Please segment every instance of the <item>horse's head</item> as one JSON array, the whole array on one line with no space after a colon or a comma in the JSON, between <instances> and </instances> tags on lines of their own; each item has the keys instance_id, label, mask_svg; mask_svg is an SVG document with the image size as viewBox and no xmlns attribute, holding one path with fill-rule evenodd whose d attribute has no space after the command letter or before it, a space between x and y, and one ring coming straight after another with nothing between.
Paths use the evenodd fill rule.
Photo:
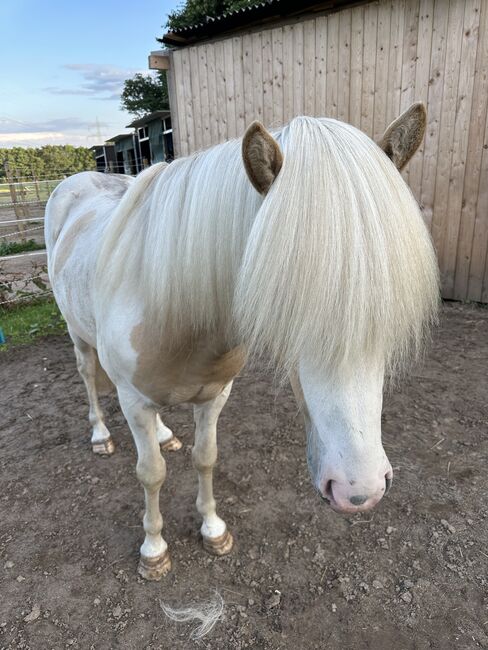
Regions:
<instances>
[{"instance_id":1,"label":"horse's head","mask_svg":"<svg viewBox=\"0 0 488 650\"><path fill-rule=\"evenodd\" d=\"M381 440L381 417L383 380L384 372L381 366L373 364L358 366L346 377L329 379L303 363L298 374L293 377L292 384L298 402L305 419L308 438L308 463L313 483L320 493L336 511L350 513L367 510L375 506L388 490L393 478L392 468L383 448Z\"/></svg>"},{"instance_id":2,"label":"horse's head","mask_svg":"<svg viewBox=\"0 0 488 650\"><path fill-rule=\"evenodd\" d=\"M297 371L292 382L295 394L305 417L308 433L308 463L315 487L336 511L350 513L365 511L375 506L389 489L393 475L392 468L383 448L381 438L381 417L385 362L381 354L362 357L359 353L357 363L350 363L346 373L329 373L318 366L299 358ZM273 137L257 122L248 129L243 141L243 159L249 179L261 194L266 195L286 161ZM422 104L415 104L389 126L378 144L398 169L402 169L418 148L423 137L426 120L425 109ZM409 294L408 277L412 278L411 259L399 262L400 272L405 274L400 284L392 289L392 283L381 286L381 279L371 282L371 292L376 292L377 304L381 304L383 290L392 307L390 313L399 322L407 322L406 310L400 302ZM367 340L373 328L354 329L351 318L339 310L336 318L324 308L322 316L323 322L331 322L329 336L350 340ZM435 273L431 253L419 252L415 262L418 269L424 264L432 284L421 279L414 286L418 296L428 295L435 303ZM373 241L371 251L356 244L356 255L368 257L363 269L374 259L383 260L382 249ZM358 304L365 313L374 309L366 290L357 301L354 294L348 296L349 304ZM417 323L428 317L428 306L422 315L413 305L412 312ZM395 320L385 319L375 331L394 327ZM269 307L270 313L284 311L286 304L283 299L280 305ZM304 314L306 310L298 293L293 308L299 303ZM319 275L321 261L319 252L314 267ZM343 264L349 250L347 246L338 261ZM340 284L340 270L329 285ZM425 237L428 252L428 237L419 230L418 241ZM401 334L392 330L391 338L401 338ZM388 274L396 261L392 258L391 267L383 266ZM361 273L356 271L357 284L361 283ZM320 341L312 343L319 354ZM313 253L303 247L305 254L313 258ZM293 310L291 314L283 329L293 320ZM421 222L418 212L411 218ZM340 293L333 304L340 304ZM394 183L402 184L400 176ZM270 291L269 304L274 299ZM324 211L324 219L331 214ZM354 259L347 264L354 267ZM255 267L266 277L256 263ZM349 313L356 315L353 307ZM316 200L321 201L319 191ZM391 210L396 207L393 200ZM288 329L296 325L293 321Z\"/></svg>"}]
</instances>

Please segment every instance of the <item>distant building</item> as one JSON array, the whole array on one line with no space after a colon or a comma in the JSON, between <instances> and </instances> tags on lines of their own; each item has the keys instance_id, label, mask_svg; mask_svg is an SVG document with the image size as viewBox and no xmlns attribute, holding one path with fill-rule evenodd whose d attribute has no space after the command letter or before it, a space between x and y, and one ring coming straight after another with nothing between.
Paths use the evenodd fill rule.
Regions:
<instances>
[{"instance_id":1,"label":"distant building","mask_svg":"<svg viewBox=\"0 0 488 650\"><path fill-rule=\"evenodd\" d=\"M96 145L90 148L95 158L96 166L96 170L100 172L110 172L115 171L116 155L114 146L111 142L107 142L102 145Z\"/></svg>"},{"instance_id":2,"label":"distant building","mask_svg":"<svg viewBox=\"0 0 488 650\"><path fill-rule=\"evenodd\" d=\"M119 173L133 175L137 174L143 167L140 157L136 133L129 133L127 134L121 134L113 137L109 140L114 146L116 162L114 172Z\"/></svg>"},{"instance_id":3,"label":"distant building","mask_svg":"<svg viewBox=\"0 0 488 650\"><path fill-rule=\"evenodd\" d=\"M156 111L133 121L127 127L136 129L136 133L139 146L139 156L142 163L142 168L158 162L170 162L174 157L171 118L170 111Z\"/></svg>"},{"instance_id":4,"label":"distant building","mask_svg":"<svg viewBox=\"0 0 488 650\"><path fill-rule=\"evenodd\" d=\"M98 171L135 175L146 167L158 162L170 162L174 159L172 124L170 111L156 111L133 121L126 127L134 129L133 133L119 134L109 139L102 145L97 145L91 148L94 154Z\"/></svg>"}]
</instances>

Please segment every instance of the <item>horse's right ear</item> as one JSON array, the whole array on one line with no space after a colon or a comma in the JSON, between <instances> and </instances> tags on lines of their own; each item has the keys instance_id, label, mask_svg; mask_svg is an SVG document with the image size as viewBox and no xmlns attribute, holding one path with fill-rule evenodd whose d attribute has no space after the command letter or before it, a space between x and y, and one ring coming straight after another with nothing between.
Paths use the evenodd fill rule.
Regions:
<instances>
[{"instance_id":1,"label":"horse's right ear","mask_svg":"<svg viewBox=\"0 0 488 650\"><path fill-rule=\"evenodd\" d=\"M242 144L242 155L245 168L250 181L258 192L265 195L281 169L283 158L281 151L277 143L260 122L254 121L248 128L244 136Z\"/></svg>"},{"instance_id":2,"label":"horse's right ear","mask_svg":"<svg viewBox=\"0 0 488 650\"><path fill-rule=\"evenodd\" d=\"M378 144L392 161L399 170L403 168L415 153L420 145L424 136L427 118L425 106L420 101L411 105L402 115L392 122L385 132L382 138Z\"/></svg>"}]
</instances>

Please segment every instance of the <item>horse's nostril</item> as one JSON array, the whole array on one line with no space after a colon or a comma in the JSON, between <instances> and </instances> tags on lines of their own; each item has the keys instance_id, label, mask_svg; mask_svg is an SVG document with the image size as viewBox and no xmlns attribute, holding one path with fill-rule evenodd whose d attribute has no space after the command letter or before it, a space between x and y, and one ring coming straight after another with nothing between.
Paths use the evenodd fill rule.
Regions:
<instances>
[{"instance_id":1,"label":"horse's nostril","mask_svg":"<svg viewBox=\"0 0 488 650\"><path fill-rule=\"evenodd\" d=\"M391 477L386 476L385 479L385 495L388 494L389 491L391 487L393 480L393 478Z\"/></svg>"},{"instance_id":2,"label":"horse's nostril","mask_svg":"<svg viewBox=\"0 0 488 650\"><path fill-rule=\"evenodd\" d=\"M333 498L332 485L332 480L328 480L325 487L325 498L329 500L329 501Z\"/></svg>"},{"instance_id":3,"label":"horse's nostril","mask_svg":"<svg viewBox=\"0 0 488 650\"><path fill-rule=\"evenodd\" d=\"M349 500L353 505L358 506L362 505L367 501L368 497L365 495L356 495L351 497L350 498Z\"/></svg>"}]
</instances>

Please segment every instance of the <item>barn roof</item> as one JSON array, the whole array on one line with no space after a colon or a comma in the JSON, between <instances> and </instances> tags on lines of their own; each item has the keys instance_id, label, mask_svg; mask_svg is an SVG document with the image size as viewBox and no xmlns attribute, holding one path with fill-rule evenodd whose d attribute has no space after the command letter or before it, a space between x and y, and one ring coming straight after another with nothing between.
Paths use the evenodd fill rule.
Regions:
<instances>
[{"instance_id":1,"label":"barn roof","mask_svg":"<svg viewBox=\"0 0 488 650\"><path fill-rule=\"evenodd\" d=\"M113 144L128 138L132 138L134 134L130 133L123 133L125 134L120 134L109 138L106 142L105 144Z\"/></svg>"},{"instance_id":2,"label":"barn roof","mask_svg":"<svg viewBox=\"0 0 488 650\"><path fill-rule=\"evenodd\" d=\"M227 33L233 32L268 23L276 22L287 18L299 16L306 13L312 14L329 10L335 10L348 5L357 5L364 4L367 0L328 0L320 2L316 0L302 0L298 3L294 0L264 0L239 9L233 10L214 17L208 16L202 22L189 26L176 29L166 33L159 41L173 47L183 47L194 43L203 40Z\"/></svg>"},{"instance_id":3,"label":"barn roof","mask_svg":"<svg viewBox=\"0 0 488 650\"><path fill-rule=\"evenodd\" d=\"M155 111L149 114L147 114L140 118L138 118L129 124L128 123L127 128L135 128L146 125L148 123L157 119L163 119L169 117L171 114L169 110L158 110L160 111Z\"/></svg>"}]
</instances>

